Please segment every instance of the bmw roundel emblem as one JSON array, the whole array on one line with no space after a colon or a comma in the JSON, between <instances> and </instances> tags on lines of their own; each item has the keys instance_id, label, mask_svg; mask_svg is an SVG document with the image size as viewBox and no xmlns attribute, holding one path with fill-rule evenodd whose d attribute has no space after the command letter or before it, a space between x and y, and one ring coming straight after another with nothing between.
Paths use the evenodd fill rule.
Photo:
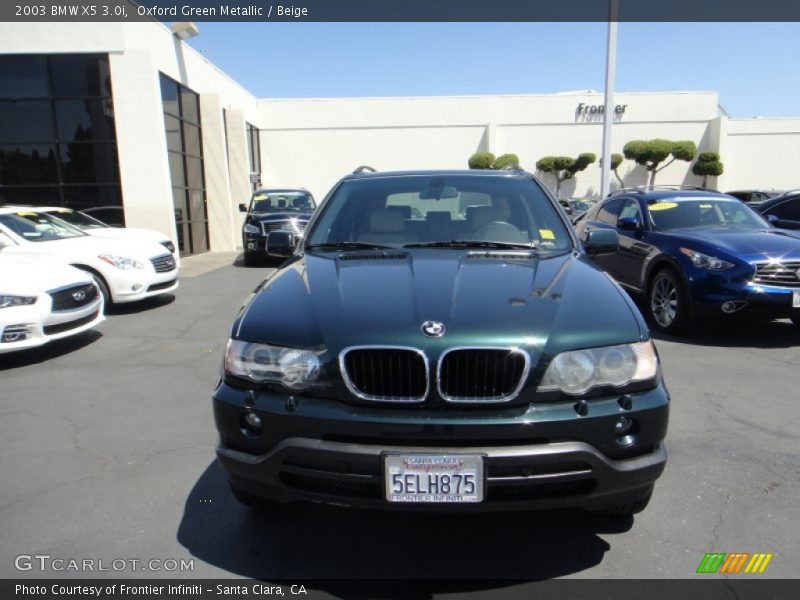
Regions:
<instances>
[{"instance_id":1,"label":"bmw roundel emblem","mask_svg":"<svg viewBox=\"0 0 800 600\"><path fill-rule=\"evenodd\" d=\"M422 324L421 329L424 334L429 337L441 337L446 333L446 328L444 324L438 321L426 321Z\"/></svg>"}]
</instances>

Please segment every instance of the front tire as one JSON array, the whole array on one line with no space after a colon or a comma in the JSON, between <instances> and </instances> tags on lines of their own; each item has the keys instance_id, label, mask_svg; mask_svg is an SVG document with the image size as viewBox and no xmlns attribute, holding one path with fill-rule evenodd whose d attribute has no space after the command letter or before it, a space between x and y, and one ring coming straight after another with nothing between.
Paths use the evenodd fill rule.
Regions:
<instances>
[{"instance_id":1,"label":"front tire","mask_svg":"<svg viewBox=\"0 0 800 600\"><path fill-rule=\"evenodd\" d=\"M256 266L257 262L255 257L244 252L243 257L243 262L244 266L249 267Z\"/></svg>"},{"instance_id":2,"label":"front tire","mask_svg":"<svg viewBox=\"0 0 800 600\"><path fill-rule=\"evenodd\" d=\"M658 329L669 334L679 333L685 329L689 319L689 306L688 295L678 274L670 269L665 269L658 272L652 280L648 289L647 300L648 311L651 319Z\"/></svg>"}]
</instances>

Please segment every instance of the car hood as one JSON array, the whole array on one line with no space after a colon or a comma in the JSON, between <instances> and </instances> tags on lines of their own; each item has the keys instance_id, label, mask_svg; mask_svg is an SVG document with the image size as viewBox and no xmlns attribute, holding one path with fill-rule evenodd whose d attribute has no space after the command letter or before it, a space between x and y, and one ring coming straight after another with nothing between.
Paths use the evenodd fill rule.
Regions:
<instances>
[{"instance_id":1,"label":"car hood","mask_svg":"<svg viewBox=\"0 0 800 600\"><path fill-rule=\"evenodd\" d=\"M47 291L73 285L89 284L93 281L91 276L75 268L55 262L19 259L0 256L0 294L7 294L35 296Z\"/></svg>"},{"instance_id":2,"label":"car hood","mask_svg":"<svg viewBox=\"0 0 800 600\"><path fill-rule=\"evenodd\" d=\"M569 349L639 341L648 336L646 326L627 295L614 282L583 257L573 254L541 259L534 256L506 259L502 253L423 249L410 251L371 252L315 255L300 256L267 280L244 308L233 328L233 336L248 341L300 347L325 347L334 356L349 345L402 345L423 348L433 353L457 345L521 346L554 354ZM440 320L448 330L439 340L427 337L420 331L423 321Z\"/></svg>"},{"instance_id":3,"label":"car hood","mask_svg":"<svg viewBox=\"0 0 800 600\"><path fill-rule=\"evenodd\" d=\"M96 228L84 230L84 232L92 236L107 239L126 240L136 242L142 241L159 243L170 241L167 236L155 230L135 228L118 228L108 227L106 228Z\"/></svg>"},{"instance_id":4,"label":"car hood","mask_svg":"<svg viewBox=\"0 0 800 600\"><path fill-rule=\"evenodd\" d=\"M286 212L256 213L248 215L247 222L258 222L283 221L293 219L303 220L306 221L310 219L312 214L311 212L298 212L288 211Z\"/></svg>"},{"instance_id":5,"label":"car hood","mask_svg":"<svg viewBox=\"0 0 800 600\"><path fill-rule=\"evenodd\" d=\"M729 228L711 228L707 229L688 229L671 231L672 235L690 242L696 242L704 244L713 250L719 250L734 256L748 260L756 260L783 257L800 259L800 237L799 233L774 228L758 230L745 230Z\"/></svg>"}]
</instances>

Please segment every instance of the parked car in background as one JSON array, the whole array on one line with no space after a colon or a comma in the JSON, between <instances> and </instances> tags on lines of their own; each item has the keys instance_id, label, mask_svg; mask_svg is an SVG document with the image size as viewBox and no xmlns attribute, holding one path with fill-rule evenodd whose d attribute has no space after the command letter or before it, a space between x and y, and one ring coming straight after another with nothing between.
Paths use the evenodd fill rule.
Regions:
<instances>
[{"instance_id":1,"label":"parked car in background","mask_svg":"<svg viewBox=\"0 0 800 600\"><path fill-rule=\"evenodd\" d=\"M53 261L39 261L8 257L0 251L0 354L44 345L50 341L78 334L93 328L103 321L103 299L91 275L72 267Z\"/></svg>"},{"instance_id":2,"label":"parked car in background","mask_svg":"<svg viewBox=\"0 0 800 600\"><path fill-rule=\"evenodd\" d=\"M301 235L316 207L314 199L309 191L302 189L259 189L253 193L249 205L239 204L239 211L246 213L242 231L244 264L249 266L267 259L266 242L269 235L274 231L283 231Z\"/></svg>"},{"instance_id":3,"label":"parked car in background","mask_svg":"<svg viewBox=\"0 0 800 600\"><path fill-rule=\"evenodd\" d=\"M179 257L174 243L164 234L154 230L139 228L113 227L83 212L63 207L30 207L39 212L47 213L65 221L89 235L109 239L155 242L165 247L176 259L179 264Z\"/></svg>"},{"instance_id":4,"label":"parked car in background","mask_svg":"<svg viewBox=\"0 0 800 600\"><path fill-rule=\"evenodd\" d=\"M700 190L641 189L619 190L587 213L575 229L582 240L598 230L617 231L620 241L619 249L613 253L595 257L594 261L628 290L646 295L647 310L657 328L669 333L683 331L693 318L705 315L725 315L746 311L757 311L774 318L789 318L800 326L800 237L775 228L749 206L728 195Z\"/></svg>"},{"instance_id":5,"label":"parked car in background","mask_svg":"<svg viewBox=\"0 0 800 600\"><path fill-rule=\"evenodd\" d=\"M740 190L725 192L727 195L732 196L748 204L756 204L777 196L784 194L783 190L767 189L765 190Z\"/></svg>"},{"instance_id":6,"label":"parked car in background","mask_svg":"<svg viewBox=\"0 0 800 600\"><path fill-rule=\"evenodd\" d=\"M764 201L753 207L778 228L794 230L800 230L800 191L793 191Z\"/></svg>"},{"instance_id":7,"label":"parked car in background","mask_svg":"<svg viewBox=\"0 0 800 600\"><path fill-rule=\"evenodd\" d=\"M669 398L647 326L632 300L586 257L615 250L618 236L612 231L593 231L581 247L551 194L533 175L519 171L472 170L351 174L338 183L300 239L290 231L273 231L267 242L268 252L289 259L255 291L234 321L225 355L223 376L213 393L215 421L221 436L217 452L238 500L250 506L300 499L354 506L401 509L427 507L461 510L539 509L574 506L617 516L643 510L664 467Z\"/></svg>"},{"instance_id":8,"label":"parked car in background","mask_svg":"<svg viewBox=\"0 0 800 600\"><path fill-rule=\"evenodd\" d=\"M52 215L27 207L5 207L0 207L0 255L13 257L44 258L74 266L91 274L103 296L106 308L113 303L133 302L156 295L174 291L178 286L178 267L174 256L163 246L155 242L106 239L88 235L79 229Z\"/></svg>"}]
</instances>

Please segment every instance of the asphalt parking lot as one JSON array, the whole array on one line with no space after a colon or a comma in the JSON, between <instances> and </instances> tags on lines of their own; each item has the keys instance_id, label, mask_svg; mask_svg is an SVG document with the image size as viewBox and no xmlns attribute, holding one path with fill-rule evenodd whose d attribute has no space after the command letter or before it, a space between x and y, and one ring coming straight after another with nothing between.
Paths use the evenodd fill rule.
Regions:
<instances>
[{"instance_id":1,"label":"asphalt parking lot","mask_svg":"<svg viewBox=\"0 0 800 600\"><path fill-rule=\"evenodd\" d=\"M298 505L277 514L255 514L235 502L214 456L215 435L210 401L230 323L243 300L270 269L232 266L233 254L188 258L179 291L170 297L115 312L97 331L35 351L0 358L0 577L173 576L177 573L127 571L90 573L18 572L13 565L16 555L42 553L65 558L194 559L194 570L182 577L333 578L448 578L462 580L466 592L471 578L529 580L552 577L691 578L705 552L771 552L775 555L763 577L795 577L800 563L798 500L800 492L800 392L800 331L787 321L718 323L700 326L689 339L656 339L672 399L667 468L646 511L633 519L613 520L573 511L451 516L352 511L334 507Z\"/></svg>"}]
</instances>

